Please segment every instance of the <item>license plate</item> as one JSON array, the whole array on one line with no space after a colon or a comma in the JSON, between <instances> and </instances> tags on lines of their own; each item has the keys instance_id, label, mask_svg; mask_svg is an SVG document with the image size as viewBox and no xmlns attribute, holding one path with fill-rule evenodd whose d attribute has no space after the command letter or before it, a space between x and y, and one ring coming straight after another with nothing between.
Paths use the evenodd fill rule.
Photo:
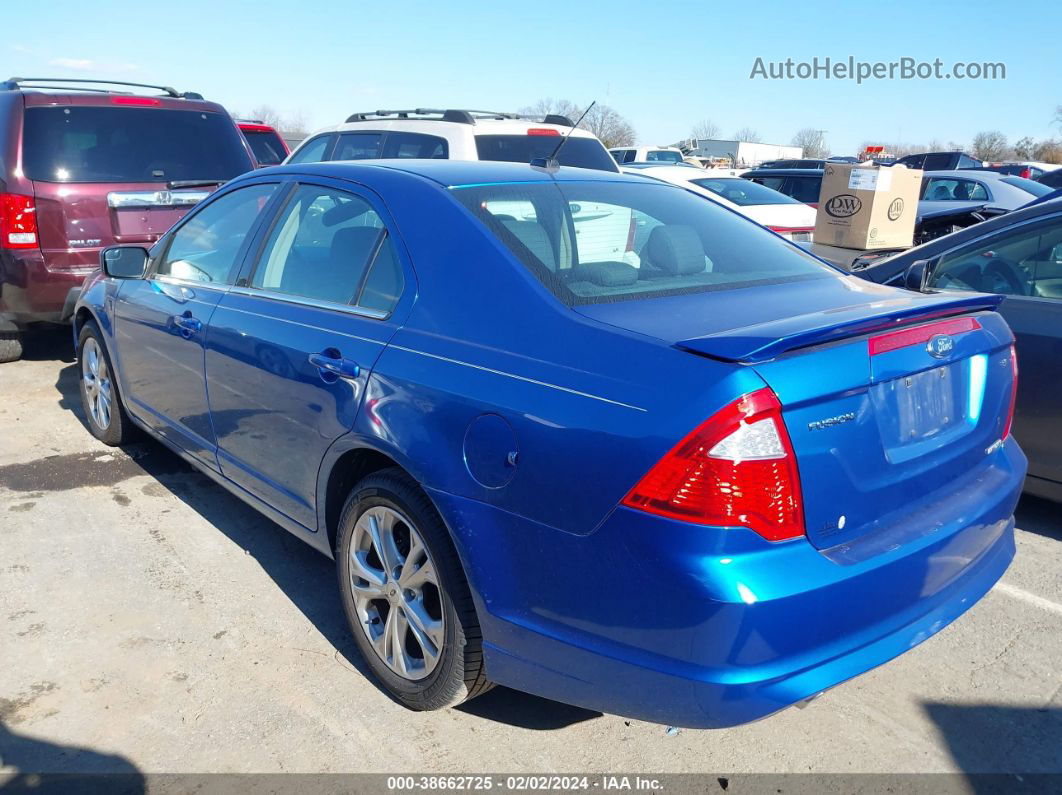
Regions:
<instances>
[{"instance_id":1,"label":"license plate","mask_svg":"<svg viewBox=\"0 0 1062 795\"><path fill-rule=\"evenodd\" d=\"M915 455L923 444L936 445L941 437L965 433L969 427L965 420L965 409L968 402L965 363L956 362L875 385L870 390L883 443L889 458L895 462Z\"/></svg>"}]
</instances>

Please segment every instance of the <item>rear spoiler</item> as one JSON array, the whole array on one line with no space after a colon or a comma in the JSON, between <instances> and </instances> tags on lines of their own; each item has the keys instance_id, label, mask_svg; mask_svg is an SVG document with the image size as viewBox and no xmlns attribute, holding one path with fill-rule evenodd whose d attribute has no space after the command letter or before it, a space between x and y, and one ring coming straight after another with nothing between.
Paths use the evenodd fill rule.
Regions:
<instances>
[{"instance_id":1,"label":"rear spoiler","mask_svg":"<svg viewBox=\"0 0 1062 795\"><path fill-rule=\"evenodd\" d=\"M959 297L938 293L874 302L870 316L867 305L792 316L676 342L675 347L727 362L754 363L766 361L786 352L879 331L888 330L938 318L981 311L994 311L1005 296L975 293ZM912 300L919 302L912 307Z\"/></svg>"}]
</instances>

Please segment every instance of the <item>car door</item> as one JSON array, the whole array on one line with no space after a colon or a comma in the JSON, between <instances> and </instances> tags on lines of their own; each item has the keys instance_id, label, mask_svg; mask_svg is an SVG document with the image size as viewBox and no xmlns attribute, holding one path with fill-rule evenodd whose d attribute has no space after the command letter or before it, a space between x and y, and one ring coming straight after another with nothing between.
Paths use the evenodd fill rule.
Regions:
<instances>
[{"instance_id":1,"label":"car door","mask_svg":"<svg viewBox=\"0 0 1062 795\"><path fill-rule=\"evenodd\" d=\"M151 264L146 279L123 282L114 305L115 329L122 384L128 410L159 434L213 469L219 468L215 456L215 438L209 417L204 378L203 337L218 301L233 282L248 243L267 203L277 190L277 181L256 183L221 194L200 206L159 244L160 253Z\"/></svg>"},{"instance_id":2,"label":"car door","mask_svg":"<svg viewBox=\"0 0 1062 795\"><path fill-rule=\"evenodd\" d=\"M320 464L329 446L353 426L371 369L399 323L398 307L409 279L391 223L375 195L343 183L325 181L293 183L274 217L260 232L257 255L250 258L236 285L222 296L211 320L206 346L206 379L221 471L226 477L310 530L316 530L316 483Z\"/></svg>"},{"instance_id":3,"label":"car door","mask_svg":"<svg viewBox=\"0 0 1062 795\"><path fill-rule=\"evenodd\" d=\"M999 310L1015 333L1020 374L1013 433L1029 459L1029 472L1031 476L1062 482L1062 212L1007 229L947 252L937 260L927 283L933 288L973 290L1007 295Z\"/></svg>"}]
</instances>

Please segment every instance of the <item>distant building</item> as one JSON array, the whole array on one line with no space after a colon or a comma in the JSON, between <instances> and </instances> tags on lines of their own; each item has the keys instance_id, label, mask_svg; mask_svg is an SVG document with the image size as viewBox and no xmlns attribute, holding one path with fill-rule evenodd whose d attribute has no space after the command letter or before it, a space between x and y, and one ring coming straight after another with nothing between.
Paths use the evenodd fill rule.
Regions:
<instances>
[{"instance_id":1,"label":"distant building","mask_svg":"<svg viewBox=\"0 0 1062 795\"><path fill-rule=\"evenodd\" d=\"M803 149L797 146L757 143L733 140L705 139L687 139L672 145L681 149L685 156L715 160L725 158L729 160L732 168L755 167L766 161L785 159L799 159L803 157Z\"/></svg>"}]
</instances>

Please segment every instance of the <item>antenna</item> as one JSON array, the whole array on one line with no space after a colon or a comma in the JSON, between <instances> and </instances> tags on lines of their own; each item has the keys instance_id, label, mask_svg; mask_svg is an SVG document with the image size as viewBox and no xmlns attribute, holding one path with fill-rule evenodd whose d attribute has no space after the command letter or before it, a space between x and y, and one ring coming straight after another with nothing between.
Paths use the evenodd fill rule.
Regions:
<instances>
[{"instance_id":1,"label":"antenna","mask_svg":"<svg viewBox=\"0 0 1062 795\"><path fill-rule=\"evenodd\" d=\"M530 165L535 168L542 169L552 174L559 170L560 164L557 155L572 133L596 104L596 99L586 109L575 123L563 136L561 140L550 155L545 158L536 158L532 159Z\"/></svg>"}]
</instances>

